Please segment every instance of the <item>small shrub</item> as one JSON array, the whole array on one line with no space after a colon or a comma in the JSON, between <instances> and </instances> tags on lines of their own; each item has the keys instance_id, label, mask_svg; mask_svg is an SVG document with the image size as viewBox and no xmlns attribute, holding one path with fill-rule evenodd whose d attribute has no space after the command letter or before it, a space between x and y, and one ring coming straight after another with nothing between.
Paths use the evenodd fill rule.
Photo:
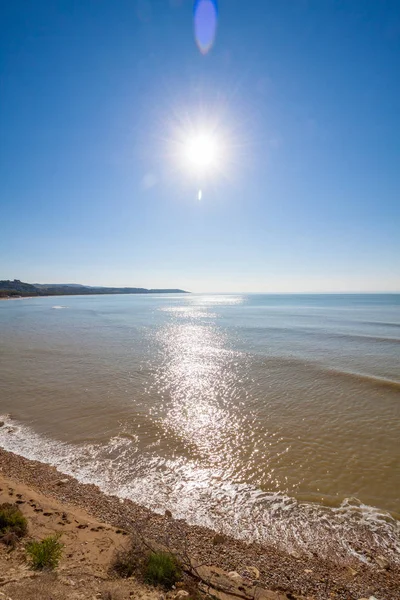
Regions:
<instances>
[{"instance_id":1,"label":"small shrub","mask_svg":"<svg viewBox=\"0 0 400 600\"><path fill-rule=\"evenodd\" d=\"M171 554L167 552L163 552L149 551L147 547L138 539L133 539L129 548L118 552L110 569L121 577L129 578L133 575L147 583L155 586L159 585L169 590L182 576L182 571L176 558Z\"/></svg>"},{"instance_id":2,"label":"small shrub","mask_svg":"<svg viewBox=\"0 0 400 600\"><path fill-rule=\"evenodd\" d=\"M124 552L119 552L114 561L112 568L120 577L127 578L131 577L135 572L137 567L137 563L136 558L131 552L128 551Z\"/></svg>"},{"instance_id":3,"label":"small shrub","mask_svg":"<svg viewBox=\"0 0 400 600\"><path fill-rule=\"evenodd\" d=\"M8 503L0 504L0 539L6 543L11 544L15 543L16 539L24 536L27 531L27 521L18 506Z\"/></svg>"},{"instance_id":4,"label":"small shrub","mask_svg":"<svg viewBox=\"0 0 400 600\"><path fill-rule=\"evenodd\" d=\"M140 575L143 571L146 554L146 550L140 542L139 540L132 540L129 548L122 550L117 553L111 566L111 570L118 574L121 578L128 578L134 575Z\"/></svg>"},{"instance_id":5,"label":"small shrub","mask_svg":"<svg viewBox=\"0 0 400 600\"><path fill-rule=\"evenodd\" d=\"M159 585L169 590L181 578L182 574L180 567L174 556L166 552L153 552L148 555L144 576L146 582L154 586Z\"/></svg>"},{"instance_id":6,"label":"small shrub","mask_svg":"<svg viewBox=\"0 0 400 600\"><path fill-rule=\"evenodd\" d=\"M57 567L62 554L63 545L59 540L61 534L55 534L57 535L47 537L41 541L33 541L27 544L26 550L30 559L31 566L36 570L42 570L46 569L51 570Z\"/></svg>"}]
</instances>

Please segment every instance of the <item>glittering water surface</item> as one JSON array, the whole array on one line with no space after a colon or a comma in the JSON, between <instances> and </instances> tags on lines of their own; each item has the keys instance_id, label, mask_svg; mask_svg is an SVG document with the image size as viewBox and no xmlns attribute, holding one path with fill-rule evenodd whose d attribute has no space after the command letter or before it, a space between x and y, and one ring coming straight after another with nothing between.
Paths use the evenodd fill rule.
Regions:
<instances>
[{"instance_id":1,"label":"glittering water surface","mask_svg":"<svg viewBox=\"0 0 400 600\"><path fill-rule=\"evenodd\" d=\"M108 296L41 298L0 302L0 412L8 425L0 429L0 444L7 449L54 464L84 481L94 481L106 491L129 497L161 512L168 508L177 516L246 538L277 543L287 548L318 549L324 555L334 548L337 553L354 552L355 542L374 544L394 554L398 548L398 523L400 479L400 295L329 296L183 295L179 296Z\"/></svg>"}]
</instances>

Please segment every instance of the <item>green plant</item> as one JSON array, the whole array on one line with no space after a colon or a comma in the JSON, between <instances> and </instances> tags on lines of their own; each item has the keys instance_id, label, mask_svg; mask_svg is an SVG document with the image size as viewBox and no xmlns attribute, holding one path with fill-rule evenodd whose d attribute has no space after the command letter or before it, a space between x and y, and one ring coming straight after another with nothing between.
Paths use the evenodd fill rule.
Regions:
<instances>
[{"instance_id":1,"label":"green plant","mask_svg":"<svg viewBox=\"0 0 400 600\"><path fill-rule=\"evenodd\" d=\"M23 537L27 531L27 521L18 506L8 503L0 504L0 539L7 543L13 542L18 538Z\"/></svg>"},{"instance_id":2,"label":"green plant","mask_svg":"<svg viewBox=\"0 0 400 600\"><path fill-rule=\"evenodd\" d=\"M151 552L148 556L144 576L146 582L152 585L160 585L169 590L182 576L182 571L175 557L167 552Z\"/></svg>"},{"instance_id":3,"label":"green plant","mask_svg":"<svg viewBox=\"0 0 400 600\"><path fill-rule=\"evenodd\" d=\"M49 570L56 568L62 555L63 545L59 540L61 534L55 534L57 535L50 536L40 541L33 541L27 544L26 549L27 553L30 558L30 562L33 569L38 570L48 569Z\"/></svg>"}]
</instances>

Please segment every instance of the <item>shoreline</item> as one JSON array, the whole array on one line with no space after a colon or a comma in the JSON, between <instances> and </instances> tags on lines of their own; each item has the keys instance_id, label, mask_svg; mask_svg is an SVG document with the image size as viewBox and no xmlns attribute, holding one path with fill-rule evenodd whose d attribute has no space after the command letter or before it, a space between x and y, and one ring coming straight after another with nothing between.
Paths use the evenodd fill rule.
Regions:
<instances>
[{"instance_id":1,"label":"shoreline","mask_svg":"<svg viewBox=\"0 0 400 600\"><path fill-rule=\"evenodd\" d=\"M39 296L13 296L7 297L9 296L2 296L1 295L0 300L21 300L30 299L38 297Z\"/></svg>"},{"instance_id":2,"label":"shoreline","mask_svg":"<svg viewBox=\"0 0 400 600\"><path fill-rule=\"evenodd\" d=\"M400 600L400 566L388 563L384 568L375 561L381 559L370 554L365 564L351 556L343 557L342 563L307 555L291 555L271 546L263 546L255 543L247 544L243 541L220 535L207 528L188 524L182 520L174 519L167 510L165 515L160 515L129 500L107 495L92 484L84 484L46 464L30 460L0 448L0 479L6 478L42 494L47 498L88 512L94 519L129 532L138 528L145 533L147 538L161 544L168 537L173 547L178 548L183 542L192 560L199 564L213 565L228 571L242 572L249 564L260 570L260 582L267 589L296 594L321 600L328 598L355 599L374 596L379 600Z\"/></svg>"}]
</instances>

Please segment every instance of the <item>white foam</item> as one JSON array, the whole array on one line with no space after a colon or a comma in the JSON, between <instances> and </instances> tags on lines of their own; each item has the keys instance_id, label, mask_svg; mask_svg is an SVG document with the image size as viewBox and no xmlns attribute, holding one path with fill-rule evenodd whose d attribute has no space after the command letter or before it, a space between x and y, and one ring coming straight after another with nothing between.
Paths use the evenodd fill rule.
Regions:
<instances>
[{"instance_id":1,"label":"white foam","mask_svg":"<svg viewBox=\"0 0 400 600\"><path fill-rule=\"evenodd\" d=\"M167 460L149 452L139 452L137 440L122 436L113 437L107 444L91 444L77 446L41 437L30 428L15 421L7 415L0 417L5 423L0 429L0 447L28 458L54 465L62 472L73 476L83 483L93 483L106 493L130 499L162 514L167 508L178 518L182 518L192 524L203 525L239 538L272 544L288 551L316 552L322 557L336 555L339 561L349 554L365 562L364 547L383 555L400 564L400 523L384 511L365 505L354 499L346 499L337 509L300 501L282 494L263 492L248 485L222 481L222 473L205 468L183 458Z\"/></svg>"}]
</instances>

